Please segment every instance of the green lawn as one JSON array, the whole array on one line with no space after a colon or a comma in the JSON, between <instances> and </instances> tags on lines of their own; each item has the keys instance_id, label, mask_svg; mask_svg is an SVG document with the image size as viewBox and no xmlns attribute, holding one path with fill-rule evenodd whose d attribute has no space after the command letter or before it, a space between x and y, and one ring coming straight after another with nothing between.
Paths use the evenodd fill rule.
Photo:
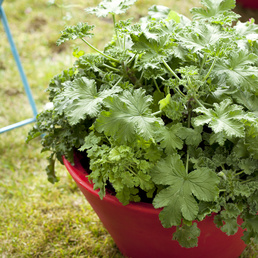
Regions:
<instances>
[{"instance_id":1,"label":"green lawn","mask_svg":"<svg viewBox=\"0 0 258 258\"><path fill-rule=\"evenodd\" d=\"M57 169L60 177L60 182L54 185L48 183L44 169L46 165L45 154L40 153L40 139L33 141L29 144L25 144L27 132L34 125L28 125L0 135L0 257L122 257L113 241L79 191L64 167L59 164ZM84 8L95 5L100 1L92 0L76 0L72 1L64 0L49 1L45 0L5 0L3 4L16 45L39 111L43 109L48 100L45 90L51 78L65 68L67 68L73 63L74 59L72 55L73 43L57 47L55 43L59 36L59 31L67 25L75 25L79 20L98 25L94 31L96 35L92 40L95 46L102 50L104 45L112 36L112 19L97 19L91 15L87 17ZM0 128L33 116L24 92L16 66L11 54L3 28L1 23L0 28ZM136 6L129 10L128 15L134 15L137 19L147 14L147 8L154 4L162 4L189 16L188 9L198 4L200 0L138 0ZM249 246L241 257L256 257L257 252L253 246ZM245 11L245 17L254 16L250 11ZM89 51L86 45L78 44L85 51Z\"/></svg>"}]
</instances>

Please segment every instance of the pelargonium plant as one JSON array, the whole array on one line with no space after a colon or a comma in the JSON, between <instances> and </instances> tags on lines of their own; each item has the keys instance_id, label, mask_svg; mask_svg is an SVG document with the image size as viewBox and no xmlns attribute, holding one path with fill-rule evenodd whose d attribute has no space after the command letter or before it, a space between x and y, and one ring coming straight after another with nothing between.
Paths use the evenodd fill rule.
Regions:
<instances>
[{"instance_id":1,"label":"pelargonium plant","mask_svg":"<svg viewBox=\"0 0 258 258\"><path fill-rule=\"evenodd\" d=\"M79 39L86 43L85 49L91 48L96 52L86 53L76 50L77 59L72 67L63 71L52 79L48 87L49 99L53 104L53 108L43 111L38 115L36 124L29 134L28 141L43 134L41 142L43 147L42 151L50 151L49 162L47 169L48 179L53 183L58 180L54 170L55 159L62 161L62 155L72 163L75 150L81 152L88 161L90 171L89 178L94 184L94 189L99 189L100 198L105 197L106 187L110 186L121 203L146 201L153 203L154 208L162 208L159 215L162 225L167 228L176 226L177 230L172 237L185 247L196 247L200 231L195 221L199 221L216 212L214 221L221 230L229 235L235 234L239 228L238 217L244 219L241 227L246 229L243 239L246 243L258 242L257 214L258 208L258 28L253 19L243 23L238 20L240 16L232 11L235 6L235 0L202 0L203 7L191 8L192 20L166 7L154 4L149 10L149 15L136 23L131 19L116 21L117 16L127 10L137 0L103 0L97 7L86 9L87 13L94 14L100 17L112 16L114 23L114 37L106 46L103 51L92 46L87 39L93 36L92 30L94 26L87 23L79 23L75 26L66 27L57 43L59 45L69 40Z\"/></svg>"}]
</instances>

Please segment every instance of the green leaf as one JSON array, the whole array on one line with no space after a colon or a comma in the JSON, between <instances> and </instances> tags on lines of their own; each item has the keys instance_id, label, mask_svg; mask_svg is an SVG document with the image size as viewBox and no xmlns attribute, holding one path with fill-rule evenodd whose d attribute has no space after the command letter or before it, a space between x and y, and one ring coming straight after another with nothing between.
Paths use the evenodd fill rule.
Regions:
<instances>
[{"instance_id":1,"label":"green leaf","mask_svg":"<svg viewBox=\"0 0 258 258\"><path fill-rule=\"evenodd\" d=\"M210 51L211 46L216 47L214 48L219 48L219 43L225 39L229 38L231 35L225 33L219 26L215 25L202 23L197 23L197 22L179 32L177 36L177 37L181 42L181 43L185 48L189 49L194 52L197 52L203 50L208 51L206 50Z\"/></svg>"},{"instance_id":2,"label":"green leaf","mask_svg":"<svg viewBox=\"0 0 258 258\"><path fill-rule=\"evenodd\" d=\"M249 159L241 159L239 163L239 167L245 172L243 173L250 175L256 171L257 171L258 165L258 160L247 158Z\"/></svg>"},{"instance_id":3,"label":"green leaf","mask_svg":"<svg viewBox=\"0 0 258 258\"><path fill-rule=\"evenodd\" d=\"M122 192L117 192L116 196L123 205L128 205L130 201L138 202L140 201L140 197L138 195L139 190L134 188L130 188L126 186L125 186Z\"/></svg>"},{"instance_id":4,"label":"green leaf","mask_svg":"<svg viewBox=\"0 0 258 258\"><path fill-rule=\"evenodd\" d=\"M163 148L165 148L167 154L171 154L175 152L176 149L182 149L183 147L183 142L178 136L179 132L183 129L182 125L178 123L179 124L177 124L159 128L161 129L157 132L157 141L160 142L160 146Z\"/></svg>"},{"instance_id":5,"label":"green leaf","mask_svg":"<svg viewBox=\"0 0 258 258\"><path fill-rule=\"evenodd\" d=\"M245 91L237 91L232 97L240 104L244 105L248 110L253 112L256 116L257 118L258 116L258 96L255 95L249 92Z\"/></svg>"},{"instance_id":6,"label":"green leaf","mask_svg":"<svg viewBox=\"0 0 258 258\"><path fill-rule=\"evenodd\" d=\"M244 231L244 235L242 239L248 244L250 244L253 239L254 244L255 243L258 244L258 218L257 214L255 215L254 215L249 214L244 217L244 221L242 225L242 228L247 229L247 231Z\"/></svg>"},{"instance_id":7,"label":"green leaf","mask_svg":"<svg viewBox=\"0 0 258 258\"><path fill-rule=\"evenodd\" d=\"M231 85L241 89L250 91L257 92L258 75L258 68L254 65L257 60L257 55L251 53L245 50L241 50L236 52L232 52L229 56L219 59L216 63L212 71L211 75L216 78L218 78L221 84L226 83L227 85Z\"/></svg>"},{"instance_id":8,"label":"green leaf","mask_svg":"<svg viewBox=\"0 0 258 258\"><path fill-rule=\"evenodd\" d=\"M218 195L218 191L217 184L220 182L217 176L210 168L200 168L195 170L188 174L179 155L173 154L158 163L152 174L153 181L157 184L161 184L169 186L159 192L154 199L153 204L155 208L165 207L160 213L160 218L161 222L164 227L169 227L181 224L181 219L183 218L189 221L193 221L196 217L199 209L198 204L194 196L199 200L206 201L214 201Z\"/></svg>"},{"instance_id":9,"label":"green leaf","mask_svg":"<svg viewBox=\"0 0 258 258\"><path fill-rule=\"evenodd\" d=\"M227 136L232 137L232 136L239 137L245 137L244 124L241 120L245 118L242 109L243 109L240 105L232 104L232 99L225 99L219 104L214 102L214 109L208 109L204 107L200 107L194 110L195 112L204 114L194 118L194 124L197 126L201 125L208 124L211 129L216 133L224 132Z\"/></svg>"},{"instance_id":10,"label":"green leaf","mask_svg":"<svg viewBox=\"0 0 258 258\"><path fill-rule=\"evenodd\" d=\"M100 143L101 139L101 137L99 136L97 136L93 133L95 132L91 132L90 134L85 137L85 141L83 145L79 148L80 151L84 151L85 149L89 149L93 147L94 146L95 146Z\"/></svg>"},{"instance_id":11,"label":"green leaf","mask_svg":"<svg viewBox=\"0 0 258 258\"><path fill-rule=\"evenodd\" d=\"M168 15L167 20L173 20L177 23L180 23L181 17L180 19L180 15L176 12L171 10Z\"/></svg>"},{"instance_id":12,"label":"green leaf","mask_svg":"<svg viewBox=\"0 0 258 258\"><path fill-rule=\"evenodd\" d=\"M60 45L66 41L78 39L77 38L91 37L95 34L93 34L88 31L94 30L92 29L96 26L92 25L88 25L88 23L83 23L79 22L76 26L70 26L66 27L64 31L61 31L61 36L57 41L57 45Z\"/></svg>"},{"instance_id":13,"label":"green leaf","mask_svg":"<svg viewBox=\"0 0 258 258\"><path fill-rule=\"evenodd\" d=\"M135 141L139 136L147 140L153 139L155 132L160 126L163 123L161 119L156 117L152 115L151 111L150 106L152 99L150 95L145 95L145 91L141 89L137 89L132 93L128 91L123 92L122 96L115 96L107 98L105 101L106 106L109 108L109 111L102 111L100 115L96 121L95 126L96 130L100 132L104 132L106 135L111 136L116 140L122 143L131 142Z\"/></svg>"},{"instance_id":14,"label":"green leaf","mask_svg":"<svg viewBox=\"0 0 258 258\"><path fill-rule=\"evenodd\" d=\"M258 205L258 187L256 183L256 189L254 190L252 195L247 198L247 203L250 208L250 214L257 215Z\"/></svg>"},{"instance_id":15,"label":"green leaf","mask_svg":"<svg viewBox=\"0 0 258 258\"><path fill-rule=\"evenodd\" d=\"M238 21L236 25L234 27L235 32L241 36L243 36L247 38L249 40L257 40L258 38L258 28L257 24L252 23L248 22L243 23L239 21Z\"/></svg>"},{"instance_id":16,"label":"green leaf","mask_svg":"<svg viewBox=\"0 0 258 258\"><path fill-rule=\"evenodd\" d=\"M59 178L56 176L55 171L55 164L56 158L55 160L54 155L53 153L47 158L48 162L48 166L46 168L47 175L48 177L48 181L52 183L53 184L59 181Z\"/></svg>"},{"instance_id":17,"label":"green leaf","mask_svg":"<svg viewBox=\"0 0 258 258\"><path fill-rule=\"evenodd\" d=\"M244 184L240 183L242 182L236 181L231 185L235 188L232 189L234 196L240 196L250 198L253 193L258 189L258 183L252 181Z\"/></svg>"},{"instance_id":18,"label":"green leaf","mask_svg":"<svg viewBox=\"0 0 258 258\"><path fill-rule=\"evenodd\" d=\"M190 12L194 14L193 18L196 19L212 20L212 21L223 24L231 24L232 21L237 19L240 16L235 13L231 11L231 10L235 8L235 0L202 0L201 2L204 7L199 8L201 7L192 8Z\"/></svg>"},{"instance_id":19,"label":"green leaf","mask_svg":"<svg viewBox=\"0 0 258 258\"><path fill-rule=\"evenodd\" d=\"M163 35L159 35L159 33L153 33L151 34L147 29L143 32L138 34L134 33L130 34L133 44L132 49L135 50L140 53L143 53L142 58L145 62L152 61L160 61L168 55L168 52L172 54L173 54L173 46L175 46L175 43L171 39L168 34Z\"/></svg>"},{"instance_id":20,"label":"green leaf","mask_svg":"<svg viewBox=\"0 0 258 258\"><path fill-rule=\"evenodd\" d=\"M155 196L153 203L155 208L159 208L164 207L160 213L159 218L164 228L168 228L172 226L180 225L182 218L184 218L190 221L194 220L198 213L198 205L192 196L184 194L180 190L181 183L176 189L172 186L165 189Z\"/></svg>"},{"instance_id":21,"label":"green leaf","mask_svg":"<svg viewBox=\"0 0 258 258\"><path fill-rule=\"evenodd\" d=\"M130 36L133 44L132 49L137 56L137 61L135 67L140 71L144 71L144 78L157 78L167 73L163 64L165 59L166 60L176 57L181 58L183 54L183 49L176 44L173 36L176 28L174 21L170 20L171 21L161 21L159 23L152 21L145 23L141 24L141 26L137 26L135 29L130 31Z\"/></svg>"},{"instance_id":22,"label":"green leaf","mask_svg":"<svg viewBox=\"0 0 258 258\"><path fill-rule=\"evenodd\" d=\"M239 227L238 223L236 218L232 218L222 219L218 214L214 219L214 223L218 226L220 227L221 231L225 232L228 235L233 235L238 231Z\"/></svg>"},{"instance_id":23,"label":"green leaf","mask_svg":"<svg viewBox=\"0 0 258 258\"><path fill-rule=\"evenodd\" d=\"M173 121L178 120L180 120L182 117L184 109L183 102L174 100L171 98L171 94L167 94L167 96L163 99L159 101L160 110L164 111L167 117L173 120Z\"/></svg>"},{"instance_id":24,"label":"green leaf","mask_svg":"<svg viewBox=\"0 0 258 258\"><path fill-rule=\"evenodd\" d=\"M197 127L193 129L191 128L182 127L181 130L179 130L177 134L181 139L185 140L185 143L188 145L192 145L197 147L200 143L202 140L202 134L201 136L202 131L202 127Z\"/></svg>"},{"instance_id":25,"label":"green leaf","mask_svg":"<svg viewBox=\"0 0 258 258\"><path fill-rule=\"evenodd\" d=\"M189 226L185 225L185 224L182 226L177 228L176 232L173 235L173 240L177 240L181 246L187 248L199 246L197 245L198 241L198 237L200 236L200 230L197 226L197 223L193 223L193 225Z\"/></svg>"},{"instance_id":26,"label":"green leaf","mask_svg":"<svg viewBox=\"0 0 258 258\"><path fill-rule=\"evenodd\" d=\"M68 119L70 124L73 125L77 124L80 120L85 119L87 115L91 117L96 117L100 111L102 103L104 99L117 93L121 91L122 89L118 87L112 87L114 88L104 90L99 92L97 91L96 82L85 77L81 77L71 82L66 83L66 87L64 91L54 100L55 105L58 106L58 112L61 113L64 111Z\"/></svg>"},{"instance_id":27,"label":"green leaf","mask_svg":"<svg viewBox=\"0 0 258 258\"><path fill-rule=\"evenodd\" d=\"M84 55L86 53L84 51L79 49L79 47L75 47L73 51L73 56L77 58L78 58Z\"/></svg>"},{"instance_id":28,"label":"green leaf","mask_svg":"<svg viewBox=\"0 0 258 258\"><path fill-rule=\"evenodd\" d=\"M125 13L128 8L136 2L136 0L104 0L96 7L86 8L85 11L89 13L94 14L99 17L105 17L109 14L113 14L112 15Z\"/></svg>"},{"instance_id":29,"label":"green leaf","mask_svg":"<svg viewBox=\"0 0 258 258\"><path fill-rule=\"evenodd\" d=\"M168 16L171 10L168 7L160 5L154 5L149 8L148 14L151 18L158 19L166 19Z\"/></svg>"},{"instance_id":30,"label":"green leaf","mask_svg":"<svg viewBox=\"0 0 258 258\"><path fill-rule=\"evenodd\" d=\"M221 207L218 203L210 202L206 202L200 201L199 204L199 210L197 219L200 221L204 220L206 216L208 216L213 213L217 213L221 211Z\"/></svg>"}]
</instances>

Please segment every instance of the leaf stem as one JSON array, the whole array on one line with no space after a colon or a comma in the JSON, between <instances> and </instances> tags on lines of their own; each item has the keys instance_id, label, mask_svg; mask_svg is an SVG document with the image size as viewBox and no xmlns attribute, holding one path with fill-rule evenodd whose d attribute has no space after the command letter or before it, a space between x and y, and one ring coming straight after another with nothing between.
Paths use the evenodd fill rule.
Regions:
<instances>
[{"instance_id":1,"label":"leaf stem","mask_svg":"<svg viewBox=\"0 0 258 258\"><path fill-rule=\"evenodd\" d=\"M131 61L135 58L137 54L135 54L135 55L131 57L129 61L128 60L127 65L131 63Z\"/></svg>"},{"instance_id":2,"label":"leaf stem","mask_svg":"<svg viewBox=\"0 0 258 258\"><path fill-rule=\"evenodd\" d=\"M118 32L116 28L116 23L115 14L112 14L112 16L114 27L115 32L117 39L117 41L120 48L121 46L120 40L118 36Z\"/></svg>"},{"instance_id":3,"label":"leaf stem","mask_svg":"<svg viewBox=\"0 0 258 258\"><path fill-rule=\"evenodd\" d=\"M190 86L192 86L192 84L191 80L189 76L185 76L187 77L187 81Z\"/></svg>"},{"instance_id":4,"label":"leaf stem","mask_svg":"<svg viewBox=\"0 0 258 258\"><path fill-rule=\"evenodd\" d=\"M200 69L200 74L202 72L204 64L205 63L207 58L207 54L204 54L204 57L203 57Z\"/></svg>"},{"instance_id":5,"label":"leaf stem","mask_svg":"<svg viewBox=\"0 0 258 258\"><path fill-rule=\"evenodd\" d=\"M175 89L182 97L185 97L185 94L182 92L181 91L177 86ZM169 93L168 91L167 95Z\"/></svg>"},{"instance_id":6,"label":"leaf stem","mask_svg":"<svg viewBox=\"0 0 258 258\"><path fill-rule=\"evenodd\" d=\"M153 77L153 80L157 90L158 90L159 93L161 93L161 92L155 79Z\"/></svg>"},{"instance_id":7,"label":"leaf stem","mask_svg":"<svg viewBox=\"0 0 258 258\"><path fill-rule=\"evenodd\" d=\"M209 70L206 75L203 79L203 82L206 81L206 80L209 76L212 70L213 69L217 59L217 57L215 57Z\"/></svg>"},{"instance_id":8,"label":"leaf stem","mask_svg":"<svg viewBox=\"0 0 258 258\"><path fill-rule=\"evenodd\" d=\"M244 173L244 171L242 171L235 174L235 176L236 176L240 175Z\"/></svg>"},{"instance_id":9,"label":"leaf stem","mask_svg":"<svg viewBox=\"0 0 258 258\"><path fill-rule=\"evenodd\" d=\"M137 81L137 84L140 83L143 77L144 72L143 70L140 77Z\"/></svg>"},{"instance_id":10,"label":"leaf stem","mask_svg":"<svg viewBox=\"0 0 258 258\"><path fill-rule=\"evenodd\" d=\"M192 111L191 106L192 105L188 104L188 128L190 128L191 124L191 115ZM189 158L190 160L189 149L187 145L187 153L186 168L186 172L188 175L189 167Z\"/></svg>"},{"instance_id":11,"label":"leaf stem","mask_svg":"<svg viewBox=\"0 0 258 258\"><path fill-rule=\"evenodd\" d=\"M180 81L180 79L177 75L170 67L163 58L162 61L165 66L170 73L179 81ZM185 95L177 86L176 88L177 92L182 96L185 97Z\"/></svg>"},{"instance_id":12,"label":"leaf stem","mask_svg":"<svg viewBox=\"0 0 258 258\"><path fill-rule=\"evenodd\" d=\"M164 111L160 110L158 111L153 113L152 115L155 116L160 114Z\"/></svg>"},{"instance_id":13,"label":"leaf stem","mask_svg":"<svg viewBox=\"0 0 258 258\"><path fill-rule=\"evenodd\" d=\"M119 63L121 62L117 59L111 57L105 54L96 48L92 45L86 40L82 38L81 38L83 42L87 44L88 46L94 50L108 59L115 62Z\"/></svg>"},{"instance_id":14,"label":"leaf stem","mask_svg":"<svg viewBox=\"0 0 258 258\"><path fill-rule=\"evenodd\" d=\"M116 83L114 86L115 87L122 81L123 77L121 77Z\"/></svg>"},{"instance_id":15,"label":"leaf stem","mask_svg":"<svg viewBox=\"0 0 258 258\"><path fill-rule=\"evenodd\" d=\"M104 67L105 65L105 67L117 72L120 72L120 70L106 64L103 64Z\"/></svg>"},{"instance_id":16,"label":"leaf stem","mask_svg":"<svg viewBox=\"0 0 258 258\"><path fill-rule=\"evenodd\" d=\"M165 66L170 73L176 78L178 79L176 80L180 80L180 79L177 75L170 67L163 58L162 61Z\"/></svg>"},{"instance_id":17,"label":"leaf stem","mask_svg":"<svg viewBox=\"0 0 258 258\"><path fill-rule=\"evenodd\" d=\"M251 179L240 182L242 183L247 183L253 181L253 178L251 178Z\"/></svg>"},{"instance_id":18,"label":"leaf stem","mask_svg":"<svg viewBox=\"0 0 258 258\"><path fill-rule=\"evenodd\" d=\"M194 96L194 100L196 101L199 106L204 107L204 105L200 102L196 96Z\"/></svg>"},{"instance_id":19,"label":"leaf stem","mask_svg":"<svg viewBox=\"0 0 258 258\"><path fill-rule=\"evenodd\" d=\"M137 53L135 56L135 61L132 68L135 68L135 66L138 60L139 56Z\"/></svg>"}]
</instances>

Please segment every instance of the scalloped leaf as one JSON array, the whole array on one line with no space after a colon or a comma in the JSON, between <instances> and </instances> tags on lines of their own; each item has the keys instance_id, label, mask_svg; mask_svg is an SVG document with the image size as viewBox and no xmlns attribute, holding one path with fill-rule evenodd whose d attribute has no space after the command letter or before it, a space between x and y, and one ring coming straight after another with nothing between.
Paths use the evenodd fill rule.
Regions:
<instances>
[{"instance_id":1,"label":"scalloped leaf","mask_svg":"<svg viewBox=\"0 0 258 258\"><path fill-rule=\"evenodd\" d=\"M217 186L219 182L219 178L211 169L204 167L197 169L188 174L179 155L174 154L159 162L153 171L152 176L153 181L157 184L162 184L168 187L159 192L154 199L153 204L155 208L165 207L160 213L160 219L163 226L167 228L168 227L179 225L181 224L181 219L183 218L189 221L195 220L199 210L198 204L195 198L202 201L214 201L218 196L219 191Z\"/></svg>"},{"instance_id":2,"label":"scalloped leaf","mask_svg":"<svg viewBox=\"0 0 258 258\"><path fill-rule=\"evenodd\" d=\"M86 8L85 11L89 13L94 14L99 17L105 17L109 14L113 14L112 15L125 13L128 8L136 2L136 0L104 0L96 7Z\"/></svg>"},{"instance_id":3,"label":"scalloped leaf","mask_svg":"<svg viewBox=\"0 0 258 258\"><path fill-rule=\"evenodd\" d=\"M107 98L105 102L106 106L110 109L107 111L102 111L100 115L96 121L95 126L96 130L100 132L104 132L106 135L111 136L116 140L123 143L130 142L134 141L139 136L147 140L152 140L156 130L163 124L162 120L152 115L150 107L152 100L152 96L146 95L144 89L138 89L132 93L128 91L124 91L122 96L115 96Z\"/></svg>"},{"instance_id":4,"label":"scalloped leaf","mask_svg":"<svg viewBox=\"0 0 258 258\"><path fill-rule=\"evenodd\" d=\"M81 77L71 82L67 82L65 90L54 99L54 103L58 106L58 113L62 113L64 111L67 117L70 124L73 125L77 124L81 119L85 119L87 115L91 117L96 117L100 111L104 99L117 93L121 91L121 87L115 87L98 92L96 86L96 82L85 77Z\"/></svg>"}]
</instances>

